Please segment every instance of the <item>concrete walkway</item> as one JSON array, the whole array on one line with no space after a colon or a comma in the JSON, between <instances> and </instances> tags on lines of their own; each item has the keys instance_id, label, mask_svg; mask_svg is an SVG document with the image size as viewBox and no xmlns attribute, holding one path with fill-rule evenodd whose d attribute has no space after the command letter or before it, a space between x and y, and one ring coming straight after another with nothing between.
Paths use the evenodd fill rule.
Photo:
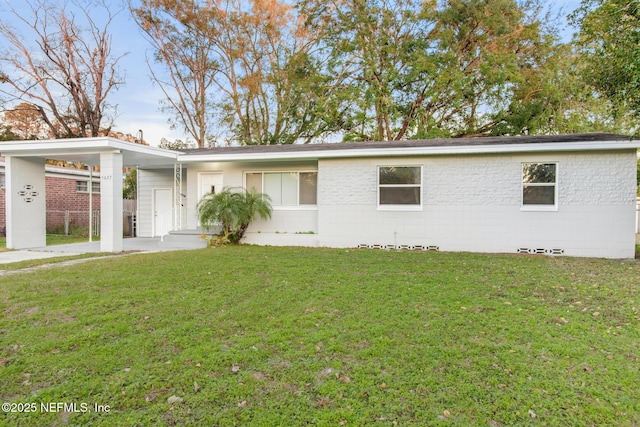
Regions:
<instances>
[{"instance_id":1,"label":"concrete walkway","mask_svg":"<svg viewBox=\"0 0 640 427\"><path fill-rule=\"evenodd\" d=\"M56 245L34 248L23 250L0 252L0 264L10 263L36 259L43 259L64 256L71 256L86 253L96 253L100 252L100 241L90 242ZM206 247L206 242L199 237L191 235L192 236L165 236L162 241L158 238L130 238L124 239L123 248L124 252L152 252L199 249Z\"/></svg>"}]
</instances>

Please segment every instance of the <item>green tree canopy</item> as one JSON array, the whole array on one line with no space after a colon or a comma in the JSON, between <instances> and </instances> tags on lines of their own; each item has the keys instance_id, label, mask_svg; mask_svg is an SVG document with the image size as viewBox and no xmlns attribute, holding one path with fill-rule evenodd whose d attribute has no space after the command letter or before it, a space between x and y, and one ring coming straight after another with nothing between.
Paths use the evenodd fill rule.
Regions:
<instances>
[{"instance_id":1,"label":"green tree canopy","mask_svg":"<svg viewBox=\"0 0 640 427\"><path fill-rule=\"evenodd\" d=\"M621 115L626 110L632 111L636 118L640 118L640 0L583 0L579 9L571 15L572 22L580 28L575 43L591 66L584 68L584 77L586 82L599 90L601 94L613 101Z\"/></svg>"}]
</instances>

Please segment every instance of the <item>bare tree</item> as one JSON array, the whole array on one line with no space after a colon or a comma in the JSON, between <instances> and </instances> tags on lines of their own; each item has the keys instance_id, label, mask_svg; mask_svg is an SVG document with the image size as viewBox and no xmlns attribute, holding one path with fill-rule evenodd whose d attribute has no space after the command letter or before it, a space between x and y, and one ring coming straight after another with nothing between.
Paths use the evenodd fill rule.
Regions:
<instances>
[{"instance_id":1,"label":"bare tree","mask_svg":"<svg viewBox=\"0 0 640 427\"><path fill-rule=\"evenodd\" d=\"M165 74L156 73L150 65L152 77L164 91L168 107L200 147L214 139L213 130L217 130L224 137L241 144L278 144L311 141L334 130L336 121L328 119L323 112L328 111L325 94L332 90L323 84L322 67L311 53L317 35L304 27L305 20L287 0L139 0L130 4L133 15L154 49L155 59L166 70Z\"/></svg>"},{"instance_id":2,"label":"bare tree","mask_svg":"<svg viewBox=\"0 0 640 427\"><path fill-rule=\"evenodd\" d=\"M115 107L107 103L107 96L125 82L116 66L123 55L113 57L111 47L112 38L109 29L115 16L104 1L90 3L75 1L56 5L44 0L24 0L24 12L13 7L0 18L0 77L0 94L4 95L5 103L27 102L37 110L55 138L72 137L95 137L109 132L115 118ZM20 25L23 31L14 28L10 22Z\"/></svg>"},{"instance_id":3,"label":"bare tree","mask_svg":"<svg viewBox=\"0 0 640 427\"><path fill-rule=\"evenodd\" d=\"M173 0L143 0L137 9L130 1L132 15L154 49L154 61L165 66L166 74L155 72L152 64L147 60L152 79L156 82L165 95L164 110L175 113L177 121L195 140L200 149L214 139L210 123L213 99L212 91L218 66L211 60L215 47L213 33L216 27L210 24L214 17L211 11L192 0L177 1ZM170 122L175 127L175 122Z\"/></svg>"}]
</instances>

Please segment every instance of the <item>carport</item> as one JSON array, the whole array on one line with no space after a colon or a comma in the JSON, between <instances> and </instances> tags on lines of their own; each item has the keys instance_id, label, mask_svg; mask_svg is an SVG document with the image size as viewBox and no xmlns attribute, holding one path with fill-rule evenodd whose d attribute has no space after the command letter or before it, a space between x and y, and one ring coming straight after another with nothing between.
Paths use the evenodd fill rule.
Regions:
<instances>
[{"instance_id":1,"label":"carport","mask_svg":"<svg viewBox=\"0 0 640 427\"><path fill-rule=\"evenodd\" d=\"M25 249L46 246L45 158L73 162L80 162L91 167L100 166L101 203L100 248L101 252L119 252L123 250L123 226L122 211L123 167L170 167L176 163L178 152L123 141L106 137L88 138L5 142L0 145L0 154L5 157L6 227L7 249Z\"/></svg>"}]
</instances>

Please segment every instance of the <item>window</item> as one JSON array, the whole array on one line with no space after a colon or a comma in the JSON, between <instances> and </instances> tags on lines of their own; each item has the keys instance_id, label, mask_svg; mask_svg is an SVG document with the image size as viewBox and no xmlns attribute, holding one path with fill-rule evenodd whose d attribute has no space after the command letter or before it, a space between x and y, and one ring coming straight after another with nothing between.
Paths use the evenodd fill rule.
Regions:
<instances>
[{"instance_id":1,"label":"window","mask_svg":"<svg viewBox=\"0 0 640 427\"><path fill-rule=\"evenodd\" d=\"M313 172L250 172L245 174L245 183L246 189L269 195L273 206L286 206L317 205L317 172Z\"/></svg>"},{"instance_id":2,"label":"window","mask_svg":"<svg viewBox=\"0 0 640 427\"><path fill-rule=\"evenodd\" d=\"M523 182L522 205L529 209L538 210L553 209L557 208L557 163L523 163Z\"/></svg>"},{"instance_id":3,"label":"window","mask_svg":"<svg viewBox=\"0 0 640 427\"><path fill-rule=\"evenodd\" d=\"M420 207L422 203L421 197L422 191L422 166L379 166L378 171L379 199L379 207L392 207L405 208Z\"/></svg>"},{"instance_id":4,"label":"window","mask_svg":"<svg viewBox=\"0 0 640 427\"><path fill-rule=\"evenodd\" d=\"M88 192L88 181L76 181L76 191L79 192ZM98 182L93 182L92 185L92 192L95 193L99 193L100 191L100 183Z\"/></svg>"},{"instance_id":5,"label":"window","mask_svg":"<svg viewBox=\"0 0 640 427\"><path fill-rule=\"evenodd\" d=\"M0 188L5 188L5 173L0 173Z\"/></svg>"}]
</instances>

